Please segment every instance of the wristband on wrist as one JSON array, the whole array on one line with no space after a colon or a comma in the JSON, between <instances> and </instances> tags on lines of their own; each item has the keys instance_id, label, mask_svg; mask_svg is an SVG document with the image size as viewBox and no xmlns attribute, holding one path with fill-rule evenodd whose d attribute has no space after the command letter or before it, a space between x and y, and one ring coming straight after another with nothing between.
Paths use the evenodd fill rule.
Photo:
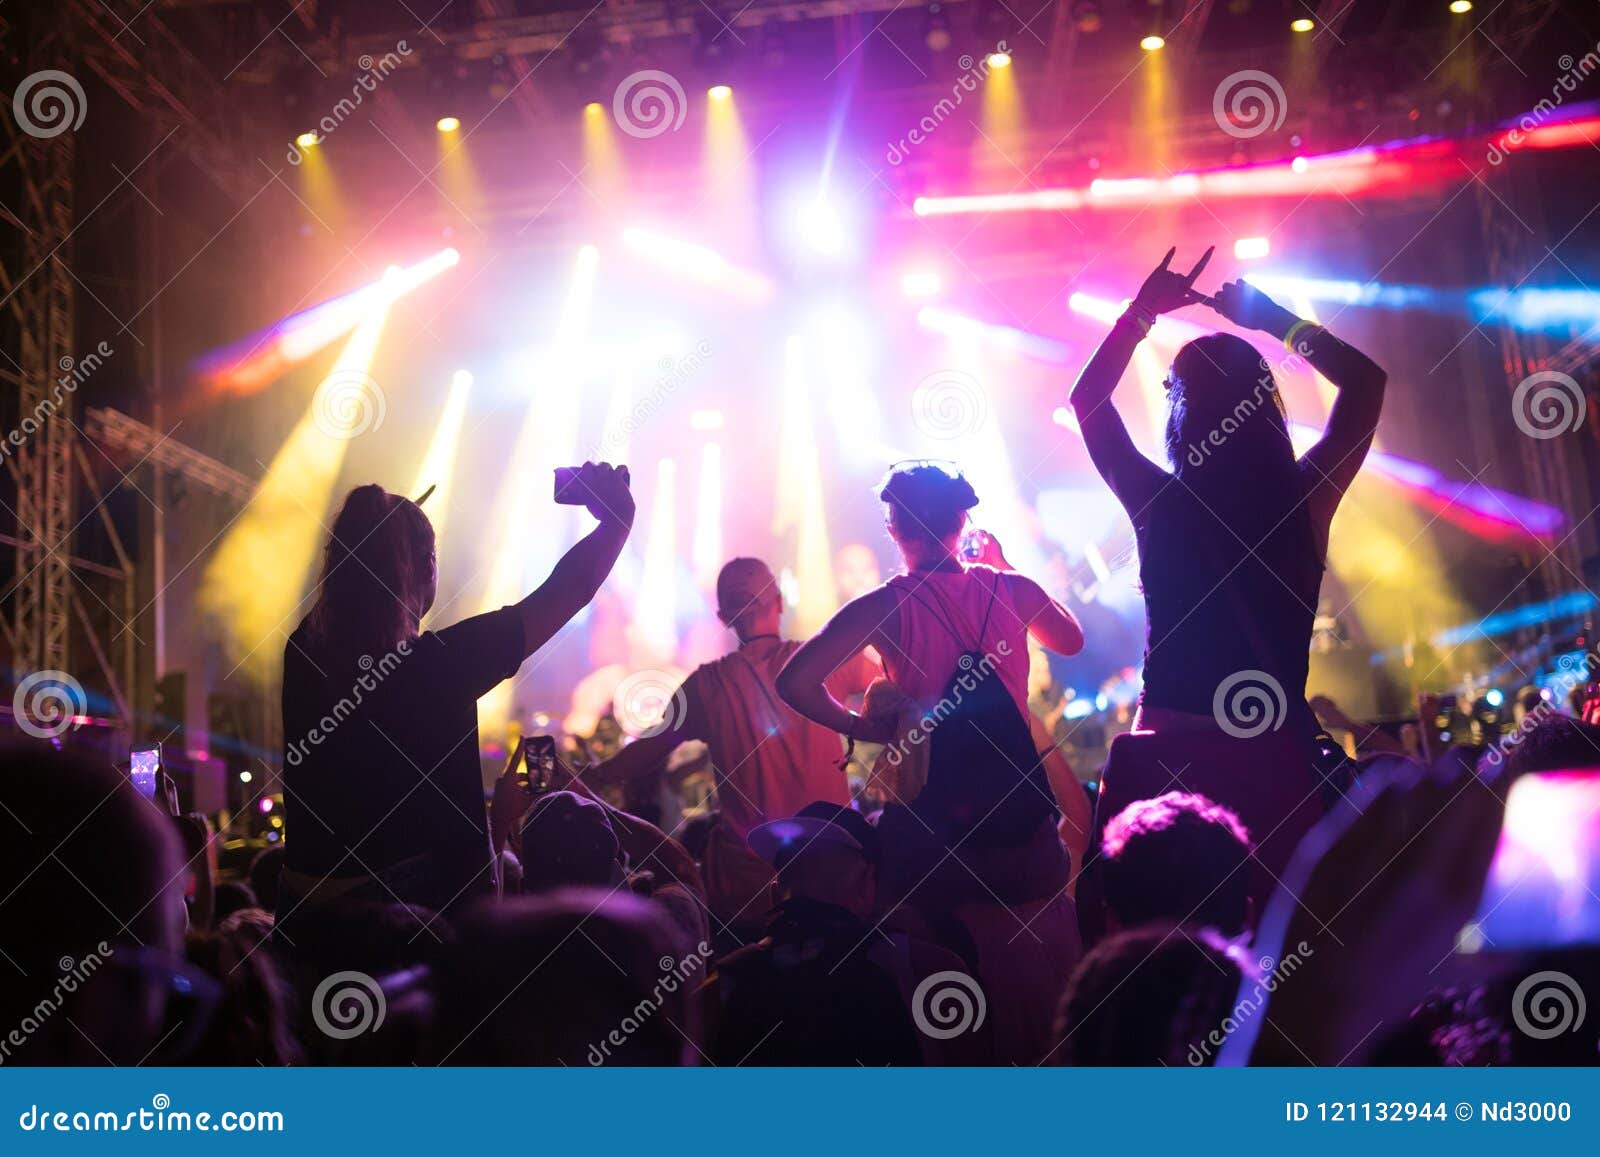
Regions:
<instances>
[{"instance_id":1,"label":"wristband on wrist","mask_svg":"<svg viewBox=\"0 0 1600 1157\"><path fill-rule=\"evenodd\" d=\"M1148 337L1154 319L1146 316L1134 306L1130 306L1118 319L1118 323L1129 323L1137 327L1142 337Z\"/></svg>"},{"instance_id":2,"label":"wristband on wrist","mask_svg":"<svg viewBox=\"0 0 1600 1157\"><path fill-rule=\"evenodd\" d=\"M1283 340L1285 348L1291 352L1297 352L1296 339L1303 330L1321 328L1317 323L1303 318L1295 322L1286 333Z\"/></svg>"}]
</instances>

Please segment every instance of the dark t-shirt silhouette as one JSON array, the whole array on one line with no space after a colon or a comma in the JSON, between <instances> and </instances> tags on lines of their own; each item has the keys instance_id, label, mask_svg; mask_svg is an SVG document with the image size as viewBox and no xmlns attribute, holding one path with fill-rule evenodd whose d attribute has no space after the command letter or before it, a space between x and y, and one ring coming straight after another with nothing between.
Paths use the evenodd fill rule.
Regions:
<instances>
[{"instance_id":1,"label":"dark t-shirt silhouette","mask_svg":"<svg viewBox=\"0 0 1600 1157\"><path fill-rule=\"evenodd\" d=\"M502 608L420 636L387 656L363 656L357 664L337 670L314 653L303 622L286 645L282 698L285 746L286 869L312 877L380 877L376 899L396 899L440 909L490 889L493 877L478 744L476 699L517 671L523 657L522 623L515 608Z\"/></svg>"}]
</instances>

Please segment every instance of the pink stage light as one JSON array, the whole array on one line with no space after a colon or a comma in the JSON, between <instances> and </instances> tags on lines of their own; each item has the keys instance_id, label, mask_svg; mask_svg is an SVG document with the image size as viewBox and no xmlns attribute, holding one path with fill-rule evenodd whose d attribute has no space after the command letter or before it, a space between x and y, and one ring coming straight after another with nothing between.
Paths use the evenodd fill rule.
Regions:
<instances>
[{"instance_id":1,"label":"pink stage light","mask_svg":"<svg viewBox=\"0 0 1600 1157\"><path fill-rule=\"evenodd\" d=\"M1495 163L1512 151L1600 146L1600 116L1585 116L1558 123L1522 128L1531 118L1495 133L1458 139L1425 138L1276 162L1159 177L1099 178L1085 187L1032 189L1025 192L955 196L920 196L913 202L914 213L923 216L982 213L1060 211L1183 202L1195 199L1412 196L1426 187L1464 181L1486 162Z\"/></svg>"},{"instance_id":2,"label":"pink stage light","mask_svg":"<svg viewBox=\"0 0 1600 1157\"><path fill-rule=\"evenodd\" d=\"M1474 481L1453 479L1428 465L1375 449L1367 455L1364 467L1396 484L1421 507L1488 541L1506 544L1549 540L1564 527L1566 519L1560 509ZM1300 424L1291 424L1291 433L1297 446L1308 445L1320 436L1319 430Z\"/></svg>"},{"instance_id":3,"label":"pink stage light","mask_svg":"<svg viewBox=\"0 0 1600 1157\"><path fill-rule=\"evenodd\" d=\"M270 384L293 367L352 331L372 310L389 304L461 261L459 252L452 247L409 267L389 266L376 282L291 315L272 326L203 356L196 364L197 373L205 383L237 394L250 394Z\"/></svg>"},{"instance_id":4,"label":"pink stage light","mask_svg":"<svg viewBox=\"0 0 1600 1157\"><path fill-rule=\"evenodd\" d=\"M971 338L982 344L1042 361L1064 364L1070 359L1072 347L1063 342L1014 327L994 324L938 307L926 306L918 310L917 321L923 328L949 336Z\"/></svg>"}]
</instances>

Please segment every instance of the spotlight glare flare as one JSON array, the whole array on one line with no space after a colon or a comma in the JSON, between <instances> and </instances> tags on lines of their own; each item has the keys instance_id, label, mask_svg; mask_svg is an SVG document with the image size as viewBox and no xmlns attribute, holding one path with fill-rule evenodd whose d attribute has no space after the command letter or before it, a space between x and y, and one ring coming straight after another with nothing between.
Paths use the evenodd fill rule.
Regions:
<instances>
[{"instance_id":1,"label":"spotlight glare flare","mask_svg":"<svg viewBox=\"0 0 1600 1157\"><path fill-rule=\"evenodd\" d=\"M457 131L460 127L461 123L458 117L452 116L446 116L439 118L436 122L436 128L439 132L448 133Z\"/></svg>"},{"instance_id":2,"label":"spotlight glare flare","mask_svg":"<svg viewBox=\"0 0 1600 1157\"><path fill-rule=\"evenodd\" d=\"M1234 244L1234 257L1239 260L1256 260L1269 256L1271 250L1269 237L1245 237L1237 239Z\"/></svg>"},{"instance_id":3,"label":"spotlight glare flare","mask_svg":"<svg viewBox=\"0 0 1600 1157\"><path fill-rule=\"evenodd\" d=\"M912 269L903 274L900 281L900 285L903 295L912 298L924 298L931 297L939 293L943 287L942 278L936 270L928 269Z\"/></svg>"},{"instance_id":4,"label":"spotlight glare flare","mask_svg":"<svg viewBox=\"0 0 1600 1157\"><path fill-rule=\"evenodd\" d=\"M1009 52L1001 51L990 52L987 58L987 62L990 68L995 69L1007 68L1012 64L1012 57Z\"/></svg>"},{"instance_id":5,"label":"spotlight glare flare","mask_svg":"<svg viewBox=\"0 0 1600 1157\"><path fill-rule=\"evenodd\" d=\"M1145 37L1140 41L1140 47L1147 52L1153 52L1162 49L1165 45L1165 41L1163 37L1152 34Z\"/></svg>"}]
</instances>

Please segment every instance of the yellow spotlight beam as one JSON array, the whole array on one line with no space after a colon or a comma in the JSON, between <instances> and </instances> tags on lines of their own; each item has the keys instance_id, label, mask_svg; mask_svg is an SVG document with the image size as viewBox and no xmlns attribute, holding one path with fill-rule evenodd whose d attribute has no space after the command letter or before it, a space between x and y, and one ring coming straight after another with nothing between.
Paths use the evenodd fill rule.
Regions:
<instances>
[{"instance_id":1,"label":"yellow spotlight beam","mask_svg":"<svg viewBox=\"0 0 1600 1157\"><path fill-rule=\"evenodd\" d=\"M459 369L453 376L443 412L408 497L416 498L432 487L426 509L435 532L436 542L442 541L448 513L454 466L473 378L469 372Z\"/></svg>"},{"instance_id":2,"label":"yellow spotlight beam","mask_svg":"<svg viewBox=\"0 0 1600 1157\"><path fill-rule=\"evenodd\" d=\"M675 619L677 558L676 535L676 462L669 457L658 461L649 525L646 537L643 563L630 635L636 651L652 663L669 663L675 655L678 639Z\"/></svg>"},{"instance_id":3,"label":"yellow spotlight beam","mask_svg":"<svg viewBox=\"0 0 1600 1157\"><path fill-rule=\"evenodd\" d=\"M521 599L535 571L540 580L565 547L576 524L571 509L551 504L554 468L574 464L577 442L583 346L592 307L599 254L593 245L581 247L550 350L543 356L528 389L529 404L490 523L499 530L482 608L489 611ZM503 733L513 714L513 683L505 680L479 700L479 724L491 737Z\"/></svg>"},{"instance_id":4,"label":"yellow spotlight beam","mask_svg":"<svg viewBox=\"0 0 1600 1157\"><path fill-rule=\"evenodd\" d=\"M622 188L622 159L617 140L615 125L605 106L598 102L590 102L582 112L583 167L583 181L608 207L615 203Z\"/></svg>"},{"instance_id":5,"label":"yellow spotlight beam","mask_svg":"<svg viewBox=\"0 0 1600 1157\"><path fill-rule=\"evenodd\" d=\"M331 500L350 439L379 425L387 402L369 372L389 309L386 303L370 312L357 326L317 390L311 406L275 456L249 505L227 534L202 575L201 605L220 620L231 656L259 673L271 674L282 651L276 644L297 615L323 540Z\"/></svg>"},{"instance_id":6,"label":"yellow spotlight beam","mask_svg":"<svg viewBox=\"0 0 1600 1157\"><path fill-rule=\"evenodd\" d=\"M824 497L811 405L805 344L799 336L790 336L786 341L779 452L779 471L774 533L795 532L796 629L805 636L820 629L838 606L827 527Z\"/></svg>"},{"instance_id":7,"label":"yellow spotlight beam","mask_svg":"<svg viewBox=\"0 0 1600 1157\"><path fill-rule=\"evenodd\" d=\"M449 209L461 217L464 225L471 225L476 217L481 214L483 203L479 182L466 143L466 134L461 133L459 119L446 116L440 120L436 130L436 166L439 187Z\"/></svg>"},{"instance_id":8,"label":"yellow spotlight beam","mask_svg":"<svg viewBox=\"0 0 1600 1157\"><path fill-rule=\"evenodd\" d=\"M1022 100L1009 54L995 51L978 63L986 71L982 101L981 124L984 146L998 155L999 164L1013 168L1019 166L1018 156L1023 126Z\"/></svg>"},{"instance_id":9,"label":"yellow spotlight beam","mask_svg":"<svg viewBox=\"0 0 1600 1157\"><path fill-rule=\"evenodd\" d=\"M702 591L714 591L716 578L724 561L722 520L723 506L722 455L720 444L709 441L702 450L692 553L696 582Z\"/></svg>"}]
</instances>

